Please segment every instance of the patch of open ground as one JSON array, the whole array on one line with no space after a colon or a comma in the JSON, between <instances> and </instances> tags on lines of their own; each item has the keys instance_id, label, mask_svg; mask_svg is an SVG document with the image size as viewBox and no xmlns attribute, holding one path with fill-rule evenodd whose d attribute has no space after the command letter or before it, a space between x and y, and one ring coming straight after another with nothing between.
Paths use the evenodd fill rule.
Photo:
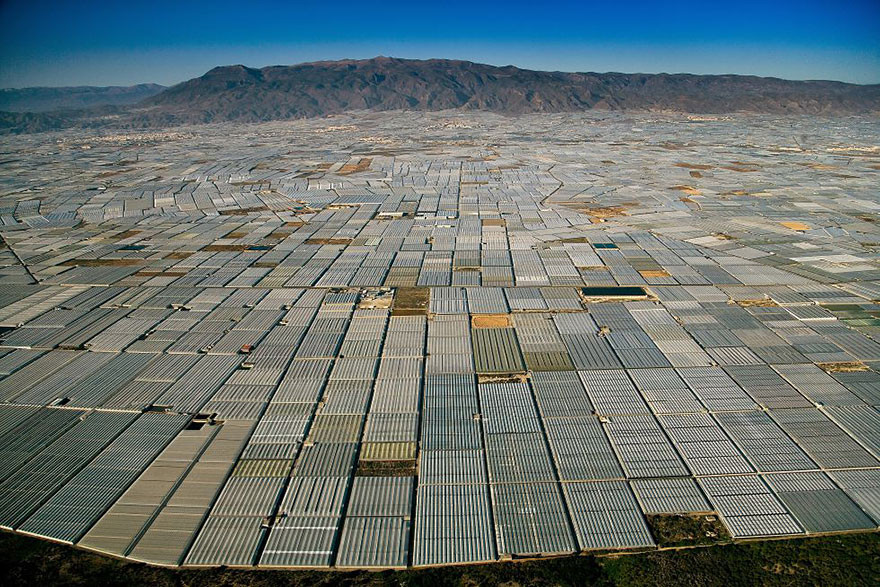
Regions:
<instances>
[{"instance_id":1,"label":"patch of open ground","mask_svg":"<svg viewBox=\"0 0 880 587\"><path fill-rule=\"evenodd\" d=\"M665 515L650 515L646 516L649 527L655 540L660 547L669 547L703 545L729 542L732 538L716 514L679 514Z\"/></svg>"},{"instance_id":2,"label":"patch of open ground","mask_svg":"<svg viewBox=\"0 0 880 587\"><path fill-rule=\"evenodd\" d=\"M399 287L396 290L392 307L392 315L411 315L426 314L430 295L430 289L421 287Z\"/></svg>"}]
</instances>

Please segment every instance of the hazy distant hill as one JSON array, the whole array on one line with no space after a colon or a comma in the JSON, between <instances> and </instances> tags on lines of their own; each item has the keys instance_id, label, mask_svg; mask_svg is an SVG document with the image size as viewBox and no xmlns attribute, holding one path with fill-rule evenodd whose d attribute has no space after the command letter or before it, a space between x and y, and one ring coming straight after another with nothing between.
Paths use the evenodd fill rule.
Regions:
<instances>
[{"instance_id":1,"label":"hazy distant hill","mask_svg":"<svg viewBox=\"0 0 880 587\"><path fill-rule=\"evenodd\" d=\"M218 67L198 77L156 93L160 86L133 86L154 94L131 106L100 102L103 106L71 112L40 114L0 113L0 132L31 132L77 126L159 127L177 124L231 121L252 122L320 116L354 110L416 110L477 109L512 115L539 112L566 112L592 109L669 111L697 113L848 114L880 113L880 85L858 85L827 81L798 81L734 75L649 74L543 72L449 60L409 60L381 57L372 59L319 62L254 69L239 65ZM105 88L107 96L127 89ZM96 97L102 88L91 88Z\"/></svg>"},{"instance_id":2,"label":"hazy distant hill","mask_svg":"<svg viewBox=\"0 0 880 587\"><path fill-rule=\"evenodd\" d=\"M161 92L166 87L155 84L140 84L127 87L118 86L102 87L87 86L71 87L36 87L17 89L0 89L0 111L13 112L44 112L87 108L96 106L133 104Z\"/></svg>"}]
</instances>

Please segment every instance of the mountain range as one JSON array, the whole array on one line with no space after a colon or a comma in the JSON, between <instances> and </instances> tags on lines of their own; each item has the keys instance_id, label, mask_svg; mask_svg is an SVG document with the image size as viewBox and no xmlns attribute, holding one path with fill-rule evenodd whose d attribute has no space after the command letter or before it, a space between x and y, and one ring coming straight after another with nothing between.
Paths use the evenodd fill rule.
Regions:
<instances>
[{"instance_id":1,"label":"mountain range","mask_svg":"<svg viewBox=\"0 0 880 587\"><path fill-rule=\"evenodd\" d=\"M0 105L13 103L15 112L0 112L0 132L27 132L74 126L117 126L125 128L151 128L171 125L233 121L255 122L325 116L355 110L483 110L509 115L543 112L573 112L593 109L683 112L700 114L749 113L830 115L880 113L880 85L859 85L830 81L799 81L736 75L648 74L546 72L452 60L414 60L379 57L366 60L327 61L257 69L238 65L217 67L200 76L168 88L148 85L83 92L81 88L70 88L70 99L52 98L35 91L32 108L27 108L25 90ZM56 104L65 109L46 113L48 104ZM139 92L147 94L136 100L132 98Z\"/></svg>"}]
</instances>

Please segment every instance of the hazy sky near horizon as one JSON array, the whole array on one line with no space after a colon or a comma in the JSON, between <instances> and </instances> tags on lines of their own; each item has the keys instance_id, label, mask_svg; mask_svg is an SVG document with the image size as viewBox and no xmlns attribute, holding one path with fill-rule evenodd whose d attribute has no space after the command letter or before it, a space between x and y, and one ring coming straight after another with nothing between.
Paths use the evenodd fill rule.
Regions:
<instances>
[{"instance_id":1,"label":"hazy sky near horizon","mask_svg":"<svg viewBox=\"0 0 880 587\"><path fill-rule=\"evenodd\" d=\"M366 58L382 55L410 58L449 58L543 70L748 74L796 79L829 79L860 83L880 83L880 0L740 0L736 2L663 0L624 2L580 2L460 1L309 2L253 0L249 2L178 0L96 2L92 0L0 0L0 88L33 86L122 85L151 82L169 85L200 75L214 66L240 63L251 67L343 58Z\"/></svg>"}]
</instances>

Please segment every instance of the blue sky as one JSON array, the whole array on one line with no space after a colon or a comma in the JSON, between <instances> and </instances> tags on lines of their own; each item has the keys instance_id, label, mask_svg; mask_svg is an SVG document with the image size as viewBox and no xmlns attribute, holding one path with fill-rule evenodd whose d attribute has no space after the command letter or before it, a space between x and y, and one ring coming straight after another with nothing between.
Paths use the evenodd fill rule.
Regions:
<instances>
[{"instance_id":1,"label":"blue sky","mask_svg":"<svg viewBox=\"0 0 880 587\"><path fill-rule=\"evenodd\" d=\"M545 70L646 72L737 73L800 79L832 79L860 83L880 83L880 0L840 1L739 0L735 2L658 0L653 2L591 1L570 2L462 1L305 2L168 0L100 2L89 0L0 0L0 87L83 85L126 85L144 82L172 84L200 75L213 66L240 63L255 67L326 59L367 58L379 55L413 58L443 57Z\"/></svg>"}]
</instances>

